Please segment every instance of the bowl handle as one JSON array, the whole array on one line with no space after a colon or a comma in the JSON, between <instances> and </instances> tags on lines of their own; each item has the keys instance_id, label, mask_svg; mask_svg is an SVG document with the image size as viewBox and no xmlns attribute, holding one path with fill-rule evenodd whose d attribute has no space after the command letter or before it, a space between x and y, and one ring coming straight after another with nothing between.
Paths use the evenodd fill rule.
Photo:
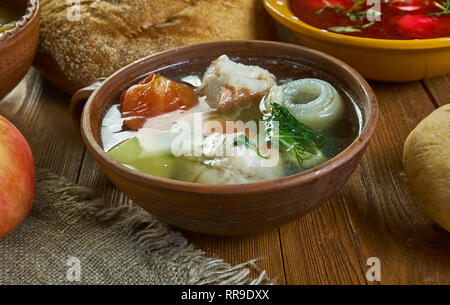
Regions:
<instances>
[{"instance_id":1,"label":"bowl handle","mask_svg":"<svg viewBox=\"0 0 450 305\"><path fill-rule=\"evenodd\" d=\"M99 78L90 85L79 90L72 96L70 103L70 112L72 120L76 127L79 128L81 121L81 117L84 106L91 95L107 78Z\"/></svg>"}]
</instances>

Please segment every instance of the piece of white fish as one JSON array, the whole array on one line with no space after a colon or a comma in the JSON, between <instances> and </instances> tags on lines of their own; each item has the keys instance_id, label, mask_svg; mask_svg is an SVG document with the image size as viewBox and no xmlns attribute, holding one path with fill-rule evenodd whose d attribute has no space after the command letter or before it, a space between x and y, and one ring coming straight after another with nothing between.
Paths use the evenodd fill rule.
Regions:
<instances>
[{"instance_id":1,"label":"piece of white fish","mask_svg":"<svg viewBox=\"0 0 450 305\"><path fill-rule=\"evenodd\" d=\"M209 184L234 184L255 182L279 178L284 176L284 172L281 160L274 164L274 166L266 166L266 160L260 156L253 150L240 143L238 144L234 141L238 135L245 135L242 133L231 134L211 133L201 137L199 141L186 137L183 145L176 147L177 152L172 172L174 176L171 178L185 181ZM140 129L137 138L141 152L141 157L149 158L147 157L169 154L174 154L172 143L176 140L176 135L169 133L171 132L160 133L160 131Z\"/></svg>"},{"instance_id":2,"label":"piece of white fish","mask_svg":"<svg viewBox=\"0 0 450 305\"><path fill-rule=\"evenodd\" d=\"M242 144L234 145L234 139L240 134L230 134L212 133L204 138L200 149L203 153L202 157L188 156L183 156L184 161L179 162L176 179L207 184L236 184L256 182L280 178L284 176L284 171L281 160L280 160L272 166L264 166L265 159L260 156L253 150Z\"/></svg>"},{"instance_id":3,"label":"piece of white fish","mask_svg":"<svg viewBox=\"0 0 450 305\"><path fill-rule=\"evenodd\" d=\"M201 85L197 88L197 94L201 96L206 96L206 100L210 107L220 112L239 112L259 102L263 96L269 92L271 87L277 82L275 76L268 71L257 66L249 66L231 61L226 55L223 55L211 63L204 74Z\"/></svg>"}]
</instances>

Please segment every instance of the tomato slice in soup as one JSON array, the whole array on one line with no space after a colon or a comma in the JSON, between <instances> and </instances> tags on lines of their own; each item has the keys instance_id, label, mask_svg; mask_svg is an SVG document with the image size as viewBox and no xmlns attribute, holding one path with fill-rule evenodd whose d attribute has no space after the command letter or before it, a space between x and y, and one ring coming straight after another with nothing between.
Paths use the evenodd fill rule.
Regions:
<instances>
[{"instance_id":1,"label":"tomato slice in soup","mask_svg":"<svg viewBox=\"0 0 450 305\"><path fill-rule=\"evenodd\" d=\"M137 130L143 126L147 118L156 116L179 109L188 109L197 104L197 98L194 91L187 85L171 80L155 73L153 73L137 84L132 86L123 93L121 97L121 107L122 117L126 118L123 123L130 129Z\"/></svg>"}]
</instances>

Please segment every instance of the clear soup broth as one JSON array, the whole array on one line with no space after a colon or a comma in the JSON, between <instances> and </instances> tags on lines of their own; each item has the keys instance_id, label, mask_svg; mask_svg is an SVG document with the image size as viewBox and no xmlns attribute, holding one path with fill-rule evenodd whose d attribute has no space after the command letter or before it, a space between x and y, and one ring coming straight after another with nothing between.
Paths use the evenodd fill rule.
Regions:
<instances>
[{"instance_id":1,"label":"clear soup broth","mask_svg":"<svg viewBox=\"0 0 450 305\"><path fill-rule=\"evenodd\" d=\"M276 179L298 173L318 165L337 155L353 142L362 129L362 115L353 98L334 78L313 67L288 60L264 58L230 57L222 56L215 60L205 59L181 63L150 72L124 88L112 99L101 123L101 137L104 150L114 159L126 166L154 176L190 182L213 184L234 184L249 183Z\"/></svg>"},{"instance_id":2,"label":"clear soup broth","mask_svg":"<svg viewBox=\"0 0 450 305\"><path fill-rule=\"evenodd\" d=\"M19 19L21 15L16 8L12 7L9 5L2 3L0 3L0 34L5 31L10 29L14 27L15 22Z\"/></svg>"}]
</instances>

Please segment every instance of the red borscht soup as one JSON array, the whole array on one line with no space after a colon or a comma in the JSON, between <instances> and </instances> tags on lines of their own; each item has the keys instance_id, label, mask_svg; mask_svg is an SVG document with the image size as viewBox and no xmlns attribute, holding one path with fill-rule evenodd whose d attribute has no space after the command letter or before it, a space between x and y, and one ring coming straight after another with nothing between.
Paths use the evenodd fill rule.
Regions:
<instances>
[{"instance_id":1,"label":"red borscht soup","mask_svg":"<svg viewBox=\"0 0 450 305\"><path fill-rule=\"evenodd\" d=\"M381 0L377 1L355 0L290 0L290 8L299 19L313 26L328 31L348 35L381 39L424 39L444 37L450 37L450 0Z\"/></svg>"}]
</instances>

